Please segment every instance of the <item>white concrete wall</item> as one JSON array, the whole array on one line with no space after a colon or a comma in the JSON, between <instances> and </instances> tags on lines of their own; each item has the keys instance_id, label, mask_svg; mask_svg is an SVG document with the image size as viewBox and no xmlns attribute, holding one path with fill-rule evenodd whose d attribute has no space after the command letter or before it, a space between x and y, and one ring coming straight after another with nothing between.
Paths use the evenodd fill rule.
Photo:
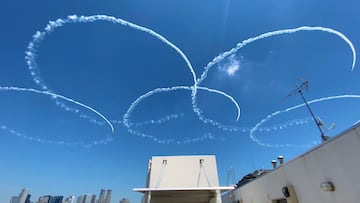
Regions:
<instances>
[{"instance_id":1,"label":"white concrete wall","mask_svg":"<svg viewBox=\"0 0 360 203\"><path fill-rule=\"evenodd\" d=\"M272 199L284 198L280 188L286 185L292 185L296 191L297 197L300 203L304 202L324 202L328 203L345 202L360 202L360 125L357 126L341 135L340 135L312 150L291 161L267 174L223 196L224 203L240 200L244 203L248 203L252 202L256 203L267 202L271 203ZM320 184L325 181L331 181L335 186L335 191L329 192L325 192L320 188Z\"/></svg>"},{"instance_id":2,"label":"white concrete wall","mask_svg":"<svg viewBox=\"0 0 360 203\"><path fill-rule=\"evenodd\" d=\"M155 188L158 186L158 188L176 188L199 187L209 187L205 173L206 172L211 187L219 187L217 168L215 156L208 156L170 156L152 157L151 171L150 178L150 188ZM204 165L205 171L200 168L200 159L204 159ZM163 159L167 162L166 166L163 166ZM158 185L157 184L160 179L160 184Z\"/></svg>"}]
</instances>

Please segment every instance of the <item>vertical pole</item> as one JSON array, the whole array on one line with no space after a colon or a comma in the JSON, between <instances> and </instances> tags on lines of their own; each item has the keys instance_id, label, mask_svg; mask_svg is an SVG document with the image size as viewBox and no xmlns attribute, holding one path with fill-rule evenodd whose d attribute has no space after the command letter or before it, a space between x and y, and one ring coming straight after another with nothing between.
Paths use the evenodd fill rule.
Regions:
<instances>
[{"instance_id":1,"label":"vertical pole","mask_svg":"<svg viewBox=\"0 0 360 203\"><path fill-rule=\"evenodd\" d=\"M322 141L326 141L326 138L320 126L320 124L318 120L315 116L310 107L304 96L303 96L301 88L299 88L298 92L299 92L305 104L311 115L313 119L321 134L321 137Z\"/></svg>"},{"instance_id":2,"label":"vertical pole","mask_svg":"<svg viewBox=\"0 0 360 203\"><path fill-rule=\"evenodd\" d=\"M147 198L147 202L145 203L150 203L151 201L151 191L148 191Z\"/></svg>"}]
</instances>

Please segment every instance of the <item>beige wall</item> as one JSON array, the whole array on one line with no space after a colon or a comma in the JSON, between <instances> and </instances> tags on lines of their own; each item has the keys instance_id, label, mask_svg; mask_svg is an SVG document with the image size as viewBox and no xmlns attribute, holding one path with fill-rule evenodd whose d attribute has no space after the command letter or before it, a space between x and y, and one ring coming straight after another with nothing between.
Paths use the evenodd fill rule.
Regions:
<instances>
[{"instance_id":1,"label":"beige wall","mask_svg":"<svg viewBox=\"0 0 360 203\"><path fill-rule=\"evenodd\" d=\"M272 199L284 198L280 189L286 185L292 185L296 191L297 197L300 203L305 202L325 202L329 203L342 202L360 202L360 125L357 126L308 152L250 183L247 184L223 196L223 202L226 203L242 199L243 203L252 202L267 202L271 203ZM325 192L320 188L320 184L325 181L331 181L335 186L335 191L329 192ZM232 195L234 199L230 199Z\"/></svg>"},{"instance_id":2,"label":"beige wall","mask_svg":"<svg viewBox=\"0 0 360 203\"><path fill-rule=\"evenodd\" d=\"M148 170L147 181L147 188L143 189L136 189L134 190L144 192L143 203L210 203L221 203L221 197L218 179L217 168L215 156L211 155L205 156L154 156L150 162Z\"/></svg>"},{"instance_id":3,"label":"beige wall","mask_svg":"<svg viewBox=\"0 0 360 203\"><path fill-rule=\"evenodd\" d=\"M150 178L149 186L147 187L154 188L176 188L199 187L219 187L217 168L215 156L208 156L163 156L159 157L155 156L152 159ZM205 171L200 168L200 159L204 159L204 167ZM163 165L163 160L166 160L166 166ZM206 176L207 175L210 184L209 186Z\"/></svg>"}]
</instances>

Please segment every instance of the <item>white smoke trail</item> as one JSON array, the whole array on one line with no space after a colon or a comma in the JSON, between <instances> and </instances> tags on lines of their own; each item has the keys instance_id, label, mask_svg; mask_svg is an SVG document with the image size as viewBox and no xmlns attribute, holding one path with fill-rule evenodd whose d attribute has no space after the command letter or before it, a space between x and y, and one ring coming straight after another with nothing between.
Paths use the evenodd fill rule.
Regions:
<instances>
[{"instance_id":1,"label":"white smoke trail","mask_svg":"<svg viewBox=\"0 0 360 203\"><path fill-rule=\"evenodd\" d=\"M293 119L284 123L279 124L271 126L258 128L257 131L262 132L269 132L274 131L287 129L288 127L297 126L301 125L308 124L311 119L312 121L312 118L310 116L309 118L303 119ZM251 130L250 128L249 131Z\"/></svg>"},{"instance_id":2,"label":"white smoke trail","mask_svg":"<svg viewBox=\"0 0 360 203\"><path fill-rule=\"evenodd\" d=\"M189 138L190 137L181 140L169 139L160 139L151 135L146 134L139 131L131 130L133 129L128 128L128 132L139 137L149 139L156 143L161 144L190 144L200 142L207 140L212 140L216 139L216 136L209 132L208 133L204 133L203 136L199 137Z\"/></svg>"},{"instance_id":3,"label":"white smoke trail","mask_svg":"<svg viewBox=\"0 0 360 203\"><path fill-rule=\"evenodd\" d=\"M128 130L128 132L134 135L144 138L152 139L155 142L162 144L167 143L167 144L174 143L179 144L184 143L188 143L184 141L170 139L168 140L161 140L157 138L152 135L149 135L133 129L134 125L129 120L130 117L136 106L140 103L145 99L155 94L163 92L167 92L179 90L192 90L194 86L174 86L176 87L157 88L144 94L139 97L132 103L123 117L123 124ZM240 107L234 99L229 95L221 91L204 87L198 86L197 88L201 90L203 90L220 94L226 97L232 101L236 107L238 112L237 117L240 117ZM210 123L215 126L221 129L226 130L234 131L243 130L244 133L246 131L242 128L237 128L232 127L228 129L221 124L218 123L210 119L204 118L203 116L203 122L205 119L207 123ZM203 139L197 138L192 138L196 141L205 139L210 139L210 137L204 137Z\"/></svg>"},{"instance_id":4,"label":"white smoke trail","mask_svg":"<svg viewBox=\"0 0 360 203\"><path fill-rule=\"evenodd\" d=\"M193 77L194 85L192 88L188 87L187 89L192 90L192 94L196 94L197 85L197 78L194 70L190 62L184 53L176 46L165 38L159 34L150 29L131 23L127 21L110 16L103 15L85 16L79 16L73 15L68 17L65 19L58 19L55 21L50 21L46 26L43 31L38 31L33 35L33 39L28 45L25 58L31 75L32 75L34 82L39 85L42 89L47 91L51 91L42 78L36 61L37 55L37 49L41 42L48 35L52 33L55 29L63 26L68 23L91 23L97 21L106 21L125 26L127 26L136 30L142 31L153 36L172 48L184 59ZM66 106L64 103L56 100L56 97L54 97L58 106L59 106L67 111L75 112L76 113L80 113L80 117L88 119L93 123L101 125L103 123L82 113L77 109ZM235 100L230 96L225 94L220 91L214 90L210 90L209 91L221 94L229 98L236 106L238 110L237 121L240 115L240 110L239 106ZM218 124L214 121L206 118L200 114L200 110L195 111L202 121L213 124L214 125ZM128 114L124 114L124 118L126 118ZM114 123L120 123L120 121L114 121ZM126 127L130 123L124 123ZM135 108L136 104L131 106Z\"/></svg>"},{"instance_id":5,"label":"white smoke trail","mask_svg":"<svg viewBox=\"0 0 360 203\"><path fill-rule=\"evenodd\" d=\"M39 85L44 91L49 89L43 80L38 69L38 66L36 62L36 56L37 48L42 40L48 35L53 32L56 28L61 27L69 23L91 23L97 21L106 21L125 26L127 26L136 30L144 32L153 36L172 48L183 58L190 70L193 78L194 83L196 83L196 75L194 70L190 62L184 53L176 46L164 37L152 30L135 24L122 19L111 16L102 15L84 16L80 16L72 15L64 19L58 19L55 21L49 21L44 30L42 31L38 31L33 35L33 39L28 45L27 49L25 59L28 65L30 73L33 77L34 82Z\"/></svg>"},{"instance_id":6,"label":"white smoke trail","mask_svg":"<svg viewBox=\"0 0 360 203\"><path fill-rule=\"evenodd\" d=\"M131 123L131 126L136 127L140 127L145 125L154 124L161 124L165 122L170 121L170 120L179 118L184 116L184 113L179 113L175 114L171 114L160 118L155 120L156 119L146 120L148 121L143 121L136 123ZM123 124L122 120L109 120L114 124ZM104 123L105 122L101 122L97 121L97 122L99 125L103 125Z\"/></svg>"},{"instance_id":7,"label":"white smoke trail","mask_svg":"<svg viewBox=\"0 0 360 203\"><path fill-rule=\"evenodd\" d=\"M195 85L193 91L196 91L196 82L197 78L194 70L190 62L186 56L179 48L169 41L164 37L152 30L121 19L110 16L103 15L85 16L80 16L72 15L64 19L58 19L55 21L50 21L46 26L43 31L37 31L33 36L33 40L28 44L25 59L27 63L31 76L32 74L33 79L36 84L40 85L41 89L48 91L50 90L41 76L38 67L36 60L37 56L37 48L42 40L44 40L46 36L53 32L56 28L61 27L68 23L91 23L97 21L106 21L125 26L127 26L136 30L142 31L153 36L172 48L183 58L191 72L193 79ZM70 108L63 104L57 102L59 106L69 111L78 112L77 109ZM87 118L87 116L83 114L82 118Z\"/></svg>"},{"instance_id":8,"label":"white smoke trail","mask_svg":"<svg viewBox=\"0 0 360 203\"><path fill-rule=\"evenodd\" d=\"M194 87L184 86L175 86L177 87L163 88L158 88L148 92L143 95L139 97L132 103L123 117L123 123L125 127L126 127L132 130L128 131L132 134L135 134L142 137L148 137L147 134L141 133L136 130L130 128L134 128L139 127L145 124L161 123L165 120L169 119L166 117L157 121L152 120L142 123L134 124L129 121L129 119L136 106L140 103L145 99L155 94L163 92L168 92L182 89L183 90L190 90ZM266 131L268 132L274 130L286 128L293 125L300 125L306 123L308 119L294 119L285 123L276 125L269 127L260 128L259 131ZM220 129L224 131L236 132L240 131L241 132L247 132L252 129L248 127L226 126L209 119L206 119L206 123L210 123ZM198 90L199 89L211 92L215 92L223 95L231 100L237 108L238 114L237 120L240 115L240 108L237 104L232 97L223 92L216 90L207 88L207 87L198 86ZM148 138L153 138L151 136Z\"/></svg>"},{"instance_id":9,"label":"white smoke trail","mask_svg":"<svg viewBox=\"0 0 360 203\"><path fill-rule=\"evenodd\" d=\"M177 113L179 114L174 114L168 115L159 119L155 120L153 119L137 123L131 124L136 128L141 127L145 125L154 124L161 124L168 121L172 119L176 119L184 116L184 113Z\"/></svg>"},{"instance_id":10,"label":"white smoke trail","mask_svg":"<svg viewBox=\"0 0 360 203\"><path fill-rule=\"evenodd\" d=\"M192 89L192 95L196 95L197 87L197 77L195 72L190 62L184 53L176 46L164 37L152 30L135 24L122 19L117 18L110 16L102 15L84 16L80 16L72 15L64 19L58 19L55 21L50 21L46 26L43 31L37 31L33 36L33 40L29 44L27 48L25 59L27 63L30 73L32 76L35 83L39 85L43 90L50 91L49 87L47 86L45 82L42 78L36 62L36 56L37 48L42 40L44 40L46 36L53 32L56 28L61 27L68 23L91 23L97 21L106 21L125 26L127 26L136 30L142 31L153 36L172 48L183 58L191 72L193 78L194 84ZM209 122L210 120L201 115L201 110L198 108L194 109L194 111L203 122ZM58 105L66 110L71 111L78 113L78 109L69 108L64 104L56 102ZM81 118L89 118L88 116L81 114ZM92 118L92 122L97 123L97 121ZM237 119L239 119L239 113Z\"/></svg>"},{"instance_id":11,"label":"white smoke trail","mask_svg":"<svg viewBox=\"0 0 360 203\"><path fill-rule=\"evenodd\" d=\"M225 58L233 54L238 51L238 50L251 43L262 39L267 38L278 35L289 34L295 33L301 31L320 31L329 33L334 34L344 40L349 46L352 52L353 57L352 66L351 70L353 70L355 66L356 60L356 53L355 48L352 42L342 33L338 31L331 28L324 27L318 26L314 27L308 26L302 26L297 28L289 29L284 29L275 31L267 32L251 38L249 38L237 44L237 46L228 51L222 53L217 56L210 62L207 65L204 69L204 71L201 76L198 80L198 86L207 76L207 74L210 68Z\"/></svg>"},{"instance_id":12,"label":"white smoke trail","mask_svg":"<svg viewBox=\"0 0 360 203\"><path fill-rule=\"evenodd\" d=\"M294 119L284 122L286 123L274 124L276 125L262 127L257 129L257 131L262 132L268 132L280 130L284 130L288 128L289 127L303 125L308 123L308 122L313 119L309 117L310 118L302 119ZM224 130L222 131L239 132L250 132L252 128L248 127L227 126L226 126L222 126L220 129Z\"/></svg>"},{"instance_id":13,"label":"white smoke trail","mask_svg":"<svg viewBox=\"0 0 360 203\"><path fill-rule=\"evenodd\" d=\"M145 99L155 94L162 92L168 92L178 90L193 90L193 86L174 86L176 87L158 88L157 88L146 93L137 98L130 106L125 114L124 113L123 119L123 123L125 127L129 128L131 127L131 123L129 122L129 118L131 114L139 103ZM237 120L240 116L240 107L234 99L229 95L221 91L204 87L199 86L196 88L203 90L220 94L226 97L231 100L234 105L236 106L237 110ZM205 118L200 115L205 123L210 123L213 125L221 128L222 125L213 120Z\"/></svg>"},{"instance_id":14,"label":"white smoke trail","mask_svg":"<svg viewBox=\"0 0 360 203\"><path fill-rule=\"evenodd\" d=\"M25 134L19 132L6 126L6 125L0 123L0 130L2 130L12 135L16 136L25 140L36 142L44 144L52 144L63 145L69 147L76 147L81 146L79 147L89 148L95 145L104 145L114 140L110 137L106 138L108 139L103 140L99 140L93 141L89 143L81 142L73 142L59 141L44 139L37 137L29 136Z\"/></svg>"},{"instance_id":15,"label":"white smoke trail","mask_svg":"<svg viewBox=\"0 0 360 203\"><path fill-rule=\"evenodd\" d=\"M261 142L260 140L256 138L255 133L257 130L258 132L259 127L274 117L280 114L288 112L304 106L306 105L304 104L300 104L295 106L287 108L283 110L277 111L273 113L268 115L254 126L250 131L250 136L251 140L257 143L258 145L268 147L276 147L274 148L283 147L307 147L315 145L315 144L319 143L318 141L312 142L312 144L303 145L283 144L270 144ZM328 100L338 99L351 98L360 99L360 95L339 95L335 96L330 96L312 100L308 102L309 104L314 103L320 102Z\"/></svg>"},{"instance_id":16,"label":"white smoke trail","mask_svg":"<svg viewBox=\"0 0 360 203\"><path fill-rule=\"evenodd\" d=\"M233 48L228 51L222 53L217 56L210 62L207 65L204 69L204 71L201 76L197 81L197 84L193 87L196 87L196 85L200 85L207 76L207 74L210 68L221 61L225 58L233 54L239 50L240 49L249 44L258 40L278 35L289 34L295 33L301 31L320 31L329 33L334 34L344 40L349 46L352 52L353 57L352 66L352 70L354 69L356 61L356 53L355 48L351 41L342 33L336 30L329 28L317 26L318 27L304 26L300 27L291 29L285 29L264 33L254 37L245 40L237 44L237 46ZM196 100L196 90L192 95L192 103L194 111L198 114L200 119L202 119L201 114L201 110L198 108Z\"/></svg>"},{"instance_id":17,"label":"white smoke trail","mask_svg":"<svg viewBox=\"0 0 360 203\"><path fill-rule=\"evenodd\" d=\"M140 134L129 128L133 125L129 121L130 115L136 106L144 99L156 93L165 92L181 89L192 90L192 101L193 109L201 121L205 123L209 123L223 130L236 131L242 130L244 132L245 128L228 127L220 124L213 120L205 118L201 113L201 109L197 107L196 99L197 89L201 89L221 94L230 99L236 105L238 112L236 121L240 116L240 108L236 101L230 96L220 91L198 86L207 76L208 70L214 65L222 60L226 57L234 53L243 47L255 41L277 35L294 33L300 31L321 31L331 33L336 35L343 39L350 47L353 54L352 70L353 70L356 62L356 54L355 49L352 43L345 35L340 32L330 28L320 27L312 27L306 26L290 29L281 30L265 33L238 43L236 47L215 57L206 67L200 78L197 78L194 70L190 62L185 55L180 49L165 38L152 30L115 17L103 15L85 16L69 16L65 19L59 19L55 21L50 21L43 31L37 31L32 40L28 45L25 58L29 68L30 73L33 77L34 82L39 85L44 90L51 91L42 78L36 62L36 57L37 48L42 40L48 35L53 32L56 28L61 27L68 23L90 23L101 20L102 21L106 21L125 26L144 32L153 36L172 48L184 59L191 72L194 81L194 85L190 87L183 86L164 88L158 88L143 95L133 102L123 117L123 125L128 128L128 131L143 137L147 137L159 141L158 139L150 135ZM57 104L67 111L79 112L79 110L68 107L58 101ZM100 123L88 116L81 114L81 117L89 119L94 123ZM111 125L113 131L113 127L109 121L105 119L106 122ZM121 123L118 121L114 123Z\"/></svg>"},{"instance_id":18,"label":"white smoke trail","mask_svg":"<svg viewBox=\"0 0 360 203\"><path fill-rule=\"evenodd\" d=\"M50 96L54 98L59 98L67 101L85 108L91 111L96 114L100 117L108 124L111 129L112 133L114 133L114 128L110 121L103 115L99 112L93 108L80 102L74 100L58 94L46 91L43 91L30 88L12 87L1 87L0 85L0 91L12 91L25 92L29 92L46 95Z\"/></svg>"}]
</instances>

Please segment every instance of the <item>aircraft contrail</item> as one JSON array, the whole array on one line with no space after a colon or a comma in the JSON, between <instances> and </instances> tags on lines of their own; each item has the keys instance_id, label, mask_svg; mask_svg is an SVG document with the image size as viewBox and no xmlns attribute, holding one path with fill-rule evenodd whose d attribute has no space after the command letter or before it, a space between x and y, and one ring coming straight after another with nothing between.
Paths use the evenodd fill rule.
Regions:
<instances>
[{"instance_id":1,"label":"aircraft contrail","mask_svg":"<svg viewBox=\"0 0 360 203\"><path fill-rule=\"evenodd\" d=\"M211 61L208 63L200 77L197 81L196 85L200 85L207 76L207 74L210 68L217 64L225 58L233 54L245 46L259 40L270 37L278 35L289 34L295 33L301 31L320 31L330 33L335 35L339 37L346 42L349 46L352 52L353 57L352 66L351 70L353 70L355 66L356 60L356 53L355 48L352 42L342 33L338 31L331 28L324 27L318 26L314 27L308 26L302 26L297 28L289 29L284 29L275 31L267 32L251 38L249 38L237 44L237 46L233 48L228 51L222 53L217 56ZM192 97L192 103L194 111L199 115L201 115L201 110L197 106L196 97L198 92L193 92Z\"/></svg>"},{"instance_id":2,"label":"aircraft contrail","mask_svg":"<svg viewBox=\"0 0 360 203\"><path fill-rule=\"evenodd\" d=\"M335 35L339 37L345 41L349 46L352 52L353 57L352 66L351 70L353 70L355 66L356 60L356 53L355 48L352 42L342 33L338 31L331 28L324 27L318 26L313 27L311 26L302 26L297 28L289 29L284 29L275 31L267 32L251 38L249 38L237 44L237 46L233 48L228 51L222 53L217 56L210 62L207 65L204 69L204 71L201 76L198 80L198 86L207 76L208 70L213 66L221 61L225 58L233 54L243 47L256 41L274 36L295 33L301 31L320 31L330 33Z\"/></svg>"},{"instance_id":3,"label":"aircraft contrail","mask_svg":"<svg viewBox=\"0 0 360 203\"><path fill-rule=\"evenodd\" d=\"M190 62L184 53L176 46L164 37L152 30L148 28L143 27L119 18L116 18L112 16L103 15L83 16L71 15L64 19L58 19L54 21L49 21L44 30L42 31L37 31L33 36L33 40L28 44L26 53L25 59L29 67L29 69L34 81L41 86L42 89L47 90L48 88L44 81L42 79L38 70L38 66L36 62L36 57L37 48L42 40L46 37L45 36L53 32L56 28L61 27L68 23L91 23L97 21L106 21L121 25L130 27L136 30L142 31L151 35L158 39L162 42L174 49L184 60L189 68L193 78L194 83L196 83L196 75L194 70Z\"/></svg>"},{"instance_id":4,"label":"aircraft contrail","mask_svg":"<svg viewBox=\"0 0 360 203\"><path fill-rule=\"evenodd\" d=\"M258 128L256 131L263 132L269 132L273 131L282 130L286 129L291 126L295 126L306 124L308 124L311 119L313 118L309 117L305 119L293 119L284 123L274 125L265 127ZM250 127L248 131L250 132L251 128Z\"/></svg>"},{"instance_id":5,"label":"aircraft contrail","mask_svg":"<svg viewBox=\"0 0 360 203\"><path fill-rule=\"evenodd\" d=\"M255 132L258 131L259 127L274 117L280 114L288 112L302 107L306 105L307 104L300 104L285 109L283 110L277 111L273 113L268 115L254 126L250 131L250 136L251 140L255 142L259 145L261 146L272 147L293 147L297 145L289 144L277 144L275 145L261 142L255 135ZM360 99L360 95L339 95L335 96L332 96L320 98L309 101L308 100L308 104L320 102L328 100L338 99L351 98ZM306 147L311 145L303 145L305 146L300 146L302 147Z\"/></svg>"},{"instance_id":6,"label":"aircraft contrail","mask_svg":"<svg viewBox=\"0 0 360 203\"><path fill-rule=\"evenodd\" d=\"M129 118L131 114L135 108L140 102L149 97L155 94L162 92L168 92L178 90L191 90L195 87L191 86L175 86L173 87L157 88L146 93L137 98L130 106L125 114L124 113L123 119L123 123L125 127L129 128L131 127L131 123L129 122ZM232 103L236 106L237 110L237 118L241 117L240 116L240 107L234 99L229 95L221 91L204 87L198 86L197 88L201 90L203 90L220 94L226 97L232 101ZM206 123L210 123L215 126L219 127L222 126L222 125L213 120L209 119L206 118L200 115L202 120Z\"/></svg>"},{"instance_id":7,"label":"aircraft contrail","mask_svg":"<svg viewBox=\"0 0 360 203\"><path fill-rule=\"evenodd\" d=\"M212 125L226 131L240 131L245 132L250 130L248 128L244 128L229 126L225 126L211 119L204 117L200 108L198 108L196 100L198 89L223 95L232 101L235 105L237 109L237 113L236 122L240 117L240 107L233 97L221 91L199 86L206 78L210 68L225 58L233 54L243 47L258 40L278 35L289 34L301 31L321 31L337 35L348 44L352 52L353 58L351 71L354 69L356 61L356 53L355 48L351 41L342 33L336 30L329 28L317 26L317 27L306 26L290 29L284 29L265 33L245 40L237 44L237 46L228 51L222 53L208 63L200 77L201 78L197 78L195 71L187 57L179 48L164 37L152 30L148 28L134 24L125 20L105 15L81 16L71 15L64 19L58 19L54 21L50 21L46 26L43 31L37 31L33 36L32 41L28 43L25 59L29 70L35 83L40 86L43 91L33 89L21 88L17 91L31 91L42 94L48 94L54 97L58 106L68 111L79 112L79 110L67 106L55 98L61 98L86 108L99 115L111 128L114 133L114 129L112 123L101 114L94 109L81 103L54 93L53 94L40 75L40 71L36 62L37 54L37 48L45 37L51 33L57 28L70 23L91 23L97 21L106 21L125 26L144 32L153 36L173 49L179 54L186 63L192 75L194 83L192 86L179 86L155 89L139 97L132 103L123 117L123 121L112 121L115 123L122 123L130 133L143 137L149 138L159 143L185 143L186 141L182 141L170 139L166 140L160 140L154 136L145 134L135 130L132 128L137 126L129 121L131 114L139 103L143 100L157 93L164 92L168 92L176 90L188 90L192 91L191 96L193 110L201 121ZM270 130L270 128L261 128L260 126L271 118L281 113L287 112L303 106L304 105L298 105L272 114L258 123L250 131L250 138L259 144L265 146L272 146L268 144L263 143L254 136L254 133L259 130ZM340 96L328 97L308 102L318 102L331 99L344 98L357 95L342 95ZM88 119L93 123L102 124L99 121L81 113L80 117ZM188 139L189 140L196 141L208 138L210 137L196 138ZM290 144L283 145L273 145L277 147L286 146L295 146Z\"/></svg>"},{"instance_id":8,"label":"aircraft contrail","mask_svg":"<svg viewBox=\"0 0 360 203\"><path fill-rule=\"evenodd\" d=\"M176 119L184 116L184 113L178 113L176 114L172 114L162 117L158 119L153 119L139 122L130 124L134 127L140 127L145 125L156 124L161 124L168 121L172 119ZM124 122L121 120L117 120L113 119L115 120L109 120L114 124L121 124ZM100 124L98 125L102 125L105 123L101 122L97 122Z\"/></svg>"},{"instance_id":9,"label":"aircraft contrail","mask_svg":"<svg viewBox=\"0 0 360 203\"><path fill-rule=\"evenodd\" d=\"M155 120L153 119L145 121L144 121L137 123L133 123L132 126L134 126L136 128L146 125L153 124L161 124L172 119L176 119L184 116L184 114L182 113L177 113L179 114L174 114L168 115L159 119Z\"/></svg>"},{"instance_id":10,"label":"aircraft contrail","mask_svg":"<svg viewBox=\"0 0 360 203\"><path fill-rule=\"evenodd\" d=\"M182 139L177 140L173 139L161 139L151 135L143 133L139 131L128 128L128 132L139 137L149 139L156 143L161 144L186 144L200 142L206 140L213 140L217 138L212 134L210 133L204 133L203 136L199 137L187 138L180 140Z\"/></svg>"},{"instance_id":11,"label":"aircraft contrail","mask_svg":"<svg viewBox=\"0 0 360 203\"><path fill-rule=\"evenodd\" d=\"M142 31L153 36L172 48L181 56L186 63L192 75L194 83L192 89L192 95L196 95L197 89L197 78L196 74L192 65L185 54L178 47L161 35L150 29L142 26L140 26L122 19L113 17L113 16L102 15L84 16L71 15L64 19L58 19L54 21L50 21L46 26L43 31L37 31L33 36L33 40L28 44L25 59L27 63L31 76L32 74L33 79L36 84L40 85L41 89L46 90L50 90L50 89L42 78L36 61L37 55L36 56L37 48L42 40L44 40L46 36L53 32L56 28L61 27L68 23L91 23L97 21L106 21L125 26L127 26L136 30ZM206 122L210 121L204 117L201 113L200 109L196 108L194 111L202 121ZM67 107L63 104L57 102L58 105L66 110L71 111L77 112L78 110ZM236 104L238 106L237 102L232 98L232 99ZM82 118L88 118L85 114ZM92 121L96 124L96 119ZM237 121L239 118L238 114Z\"/></svg>"},{"instance_id":12,"label":"aircraft contrail","mask_svg":"<svg viewBox=\"0 0 360 203\"><path fill-rule=\"evenodd\" d=\"M29 92L46 95L51 96L55 98L59 98L67 101L80 106L89 110L96 114L100 117L108 124L111 129L112 133L114 133L114 128L110 121L103 115L99 112L93 108L80 102L74 100L64 96L54 93L47 91L43 91L30 88L14 87L0 87L0 91L12 91L25 92Z\"/></svg>"},{"instance_id":13,"label":"aircraft contrail","mask_svg":"<svg viewBox=\"0 0 360 203\"><path fill-rule=\"evenodd\" d=\"M59 141L44 139L38 137L30 136L27 135L10 128L0 123L0 130L2 130L8 133L23 139L26 140L32 141L44 144L54 144L68 146L81 146L87 148L89 148L94 145L107 144L111 141L113 140L113 139L109 137L109 138L102 140L96 140L89 143L81 142L68 142L60 140Z\"/></svg>"}]
</instances>

